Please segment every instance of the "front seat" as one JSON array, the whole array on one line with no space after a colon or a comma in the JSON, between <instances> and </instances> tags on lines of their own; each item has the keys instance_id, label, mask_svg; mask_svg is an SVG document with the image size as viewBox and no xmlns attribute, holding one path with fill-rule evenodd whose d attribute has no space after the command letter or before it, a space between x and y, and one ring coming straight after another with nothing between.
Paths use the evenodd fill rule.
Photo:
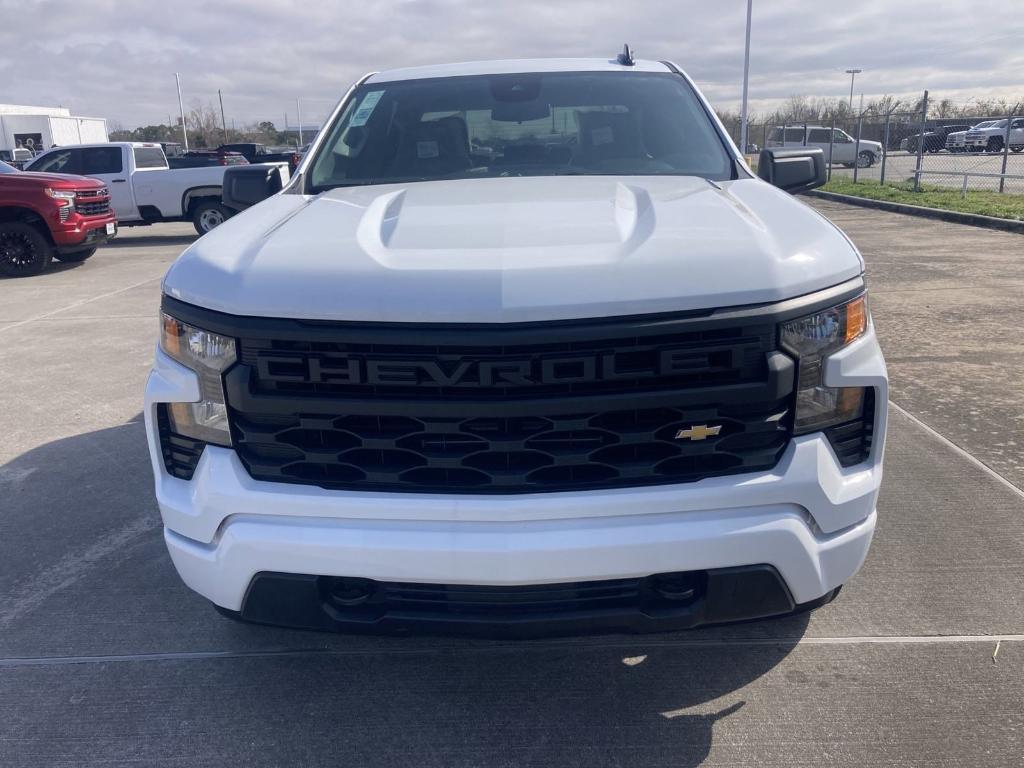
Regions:
<instances>
[{"instance_id":1,"label":"front seat","mask_svg":"<svg viewBox=\"0 0 1024 768\"><path fill-rule=\"evenodd\" d=\"M449 116L442 119L418 122L405 132L400 142L388 174L393 177L427 177L452 175L472 167L466 122L459 116Z\"/></svg>"},{"instance_id":2,"label":"front seat","mask_svg":"<svg viewBox=\"0 0 1024 768\"><path fill-rule=\"evenodd\" d=\"M643 146L639 130L633 114L629 112L585 111L576 111L579 142L579 164L585 167L604 170L628 170L635 169L639 160L647 159L648 155Z\"/></svg>"}]
</instances>

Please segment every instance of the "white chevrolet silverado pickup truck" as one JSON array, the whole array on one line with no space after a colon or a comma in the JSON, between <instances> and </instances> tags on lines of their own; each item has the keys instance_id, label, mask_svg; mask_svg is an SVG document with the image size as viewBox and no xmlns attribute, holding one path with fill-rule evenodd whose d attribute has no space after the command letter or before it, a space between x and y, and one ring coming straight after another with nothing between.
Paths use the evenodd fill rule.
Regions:
<instances>
[{"instance_id":1,"label":"white chevrolet silverado pickup truck","mask_svg":"<svg viewBox=\"0 0 1024 768\"><path fill-rule=\"evenodd\" d=\"M405 633L417 629L505 634L670 629L786 614L827 604L860 568L874 533L886 427L887 377L868 308L863 260L847 236L790 194L823 184L826 164L820 148L764 150L755 177L690 79L671 63L635 60L627 51L616 59L498 61L401 69L367 75L347 93L284 190L259 168L233 167L225 180L225 201L245 210L185 250L164 278L160 337L145 394L145 420L166 544L181 578L228 616L248 621L329 630Z\"/></svg>"},{"instance_id":2,"label":"white chevrolet silverado pickup truck","mask_svg":"<svg viewBox=\"0 0 1024 768\"><path fill-rule=\"evenodd\" d=\"M35 158L25 170L80 175L96 178L106 183L111 195L111 205L121 226L143 225L166 221L191 221L199 234L204 234L225 221L234 212L222 205L221 196L225 166L170 169L162 147L158 143L112 142L103 144L80 145L54 148ZM283 175L287 180L287 163L279 163Z\"/></svg>"}]
</instances>

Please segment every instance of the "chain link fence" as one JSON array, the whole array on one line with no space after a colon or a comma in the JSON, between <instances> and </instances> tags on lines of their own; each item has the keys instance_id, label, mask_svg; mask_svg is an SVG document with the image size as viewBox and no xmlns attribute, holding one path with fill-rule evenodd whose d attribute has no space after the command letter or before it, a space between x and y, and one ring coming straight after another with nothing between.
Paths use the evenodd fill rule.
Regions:
<instances>
[{"instance_id":1,"label":"chain link fence","mask_svg":"<svg viewBox=\"0 0 1024 768\"><path fill-rule=\"evenodd\" d=\"M886 113L869 110L850 118L812 121L762 123L749 125L747 154L756 155L763 148L807 146L821 148L825 154L830 180L839 178L860 184L890 185L913 190L957 190L963 197L972 192L982 192L1024 195L1024 105L1018 105L1006 114L965 118L929 115L927 91L916 110L896 109ZM729 125L734 140L739 142L738 126Z\"/></svg>"}]
</instances>

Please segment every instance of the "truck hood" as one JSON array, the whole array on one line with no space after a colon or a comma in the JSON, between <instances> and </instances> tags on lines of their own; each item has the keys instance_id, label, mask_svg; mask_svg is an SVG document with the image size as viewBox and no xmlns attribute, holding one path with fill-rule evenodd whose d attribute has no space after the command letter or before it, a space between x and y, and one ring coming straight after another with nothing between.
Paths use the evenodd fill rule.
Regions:
<instances>
[{"instance_id":1,"label":"truck hood","mask_svg":"<svg viewBox=\"0 0 1024 768\"><path fill-rule=\"evenodd\" d=\"M59 188L92 189L105 187L104 183L90 177L68 174L60 174L24 171L17 174L11 174L11 178L16 178L21 181L35 181Z\"/></svg>"},{"instance_id":2,"label":"truck hood","mask_svg":"<svg viewBox=\"0 0 1024 768\"><path fill-rule=\"evenodd\" d=\"M164 280L164 292L182 301L237 315L333 320L409 322L510 322L613 316L712 308L778 301L832 286L862 274L863 261L848 239L825 218L792 197L755 178L717 184L693 177L548 176L475 179L339 188L315 197L280 194L238 215L196 242L172 265Z\"/></svg>"}]
</instances>

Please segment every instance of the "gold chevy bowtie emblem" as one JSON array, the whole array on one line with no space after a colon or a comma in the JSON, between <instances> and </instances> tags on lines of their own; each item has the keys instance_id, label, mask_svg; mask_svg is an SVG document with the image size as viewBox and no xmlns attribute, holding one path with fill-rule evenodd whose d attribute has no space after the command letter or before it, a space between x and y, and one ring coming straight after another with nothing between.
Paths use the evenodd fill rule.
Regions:
<instances>
[{"instance_id":1,"label":"gold chevy bowtie emblem","mask_svg":"<svg viewBox=\"0 0 1024 768\"><path fill-rule=\"evenodd\" d=\"M688 439L692 441L698 441L703 440L710 436L717 436L723 428L719 425L712 426L702 425L696 425L689 428L680 430L675 434L675 439Z\"/></svg>"}]
</instances>

